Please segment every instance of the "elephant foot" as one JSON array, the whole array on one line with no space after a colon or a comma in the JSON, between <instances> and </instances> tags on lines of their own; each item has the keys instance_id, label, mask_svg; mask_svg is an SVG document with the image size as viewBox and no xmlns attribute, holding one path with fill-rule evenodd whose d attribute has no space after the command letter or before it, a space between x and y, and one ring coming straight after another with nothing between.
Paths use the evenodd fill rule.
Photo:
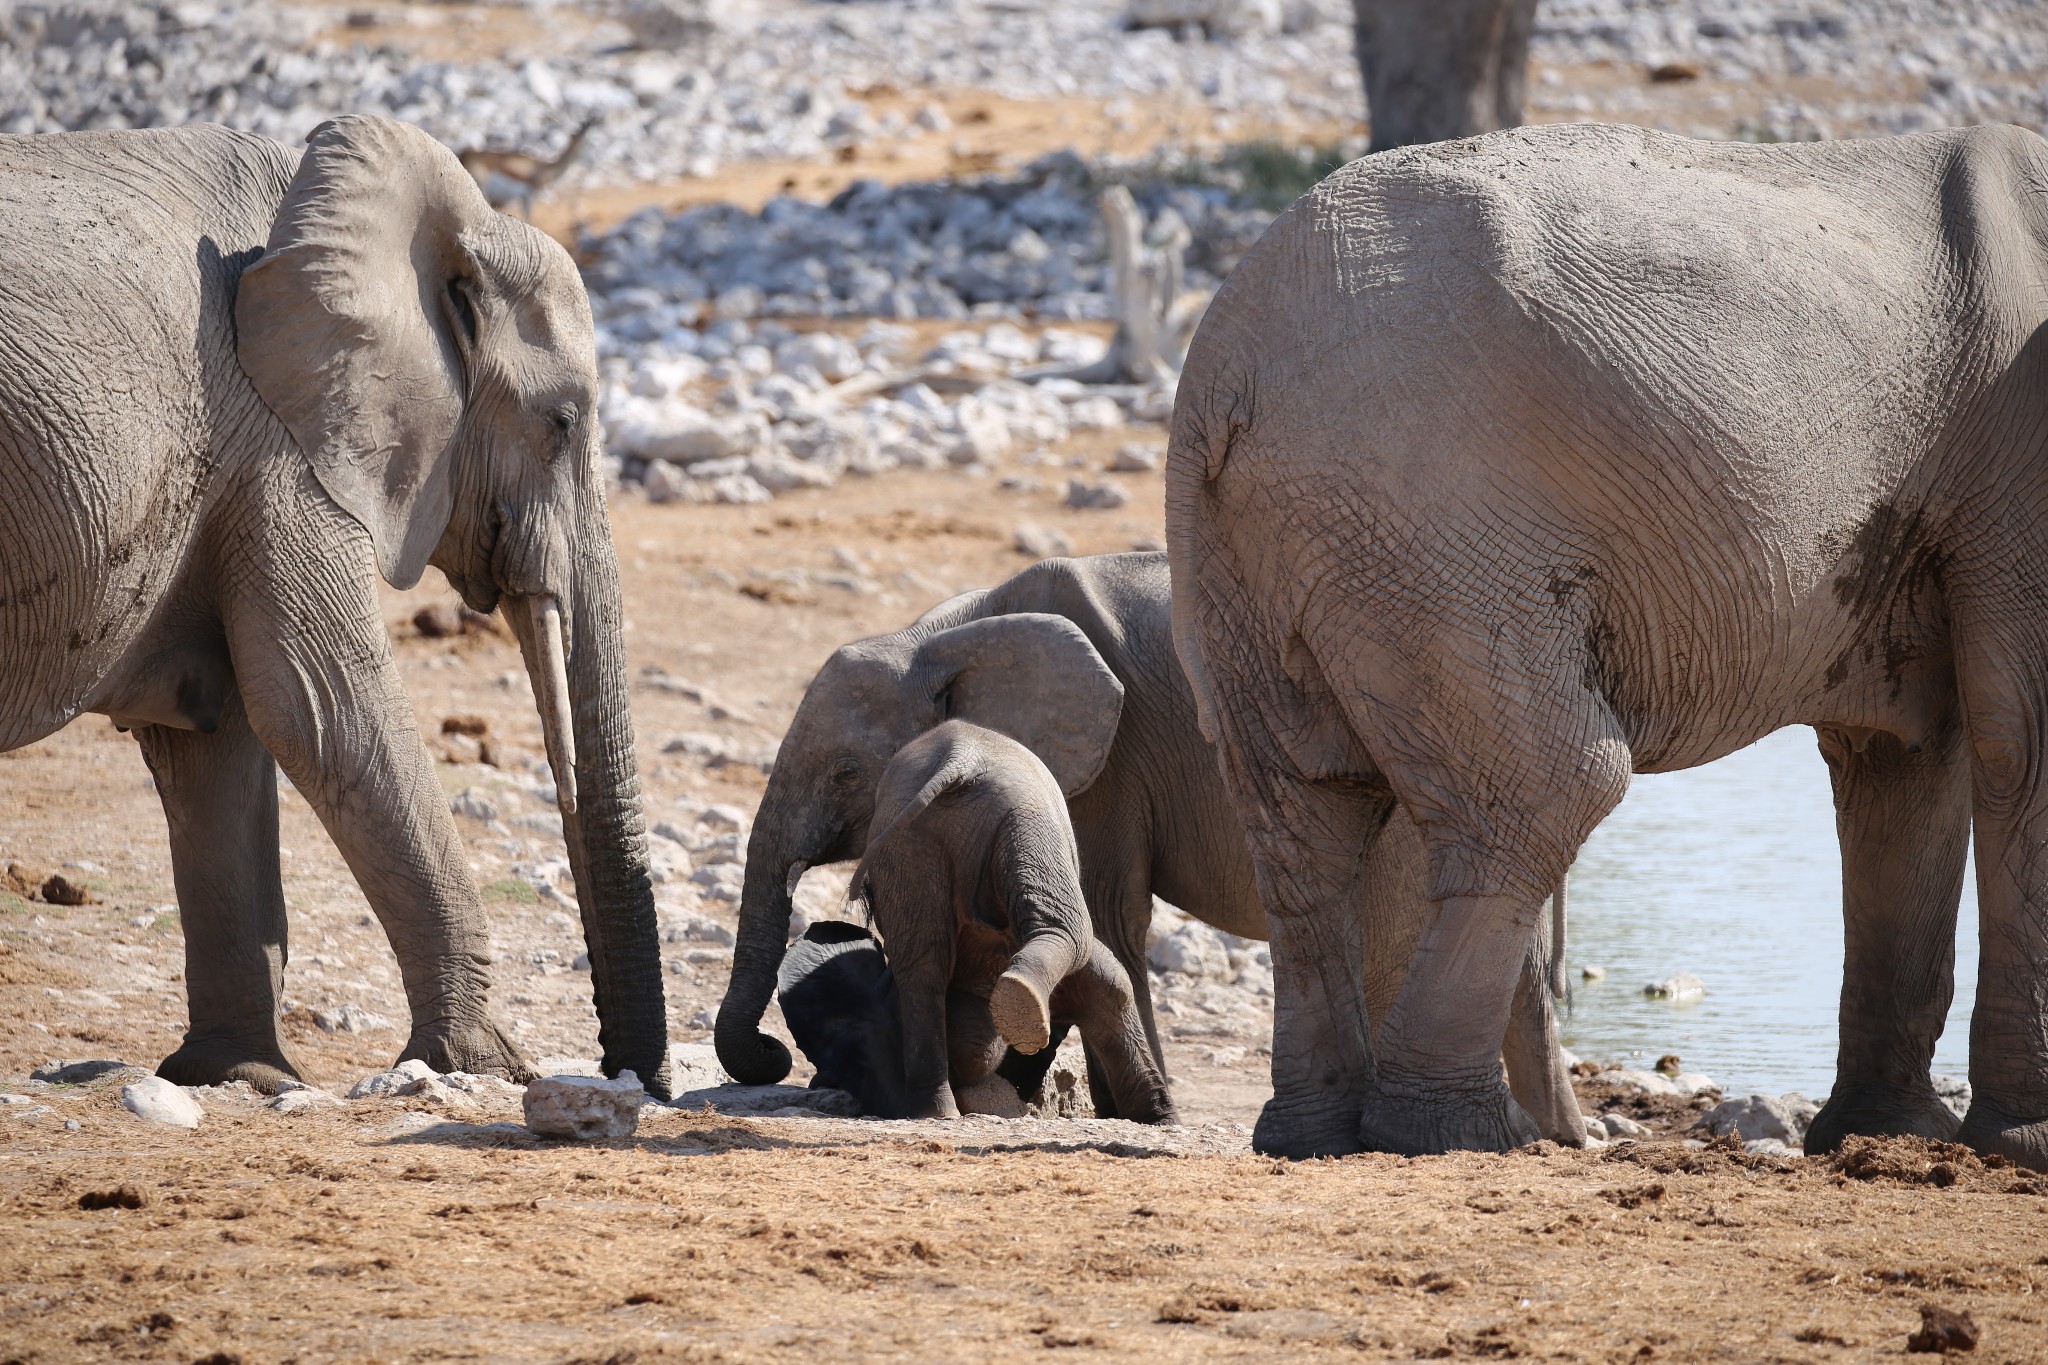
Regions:
<instances>
[{"instance_id":1,"label":"elephant foot","mask_svg":"<svg viewBox=\"0 0 2048 1365\"><path fill-rule=\"evenodd\" d=\"M665 1102L673 1098L670 1066L666 1055L652 1065L627 1057L621 1057L608 1053L599 1064L605 1076L616 1078L621 1072L629 1070L635 1074L650 1097Z\"/></svg>"},{"instance_id":2,"label":"elephant foot","mask_svg":"<svg viewBox=\"0 0 2048 1365\"><path fill-rule=\"evenodd\" d=\"M1324 1092L1300 1097L1275 1096L1265 1104L1255 1126L1252 1141L1254 1150L1266 1155L1294 1159L1347 1155L1359 1151L1360 1098L1353 1094Z\"/></svg>"},{"instance_id":3,"label":"elephant foot","mask_svg":"<svg viewBox=\"0 0 2048 1365\"><path fill-rule=\"evenodd\" d=\"M934 1089L921 1092L913 1092L906 1107L906 1117L914 1119L958 1119L961 1112L950 1084L942 1084Z\"/></svg>"},{"instance_id":4,"label":"elephant foot","mask_svg":"<svg viewBox=\"0 0 2048 1365\"><path fill-rule=\"evenodd\" d=\"M536 1073L517 1045L493 1022L486 1021L436 1030L415 1032L397 1061L422 1060L437 1073L461 1072L497 1076L522 1085L535 1079Z\"/></svg>"},{"instance_id":5,"label":"elephant foot","mask_svg":"<svg viewBox=\"0 0 2048 1365\"><path fill-rule=\"evenodd\" d=\"M1847 1137L1913 1135L1944 1141L1954 1141L1962 1121L1936 1096L1924 1080L1916 1093L1873 1083L1839 1083L1808 1127L1803 1147L1810 1156L1837 1151Z\"/></svg>"},{"instance_id":6,"label":"elephant foot","mask_svg":"<svg viewBox=\"0 0 2048 1365\"><path fill-rule=\"evenodd\" d=\"M161 1062L155 1074L180 1086L213 1086L245 1081L262 1094L275 1095L283 1083L304 1080L297 1066L274 1041L266 1045L226 1039L188 1036L184 1044Z\"/></svg>"},{"instance_id":7,"label":"elephant foot","mask_svg":"<svg viewBox=\"0 0 2048 1365\"><path fill-rule=\"evenodd\" d=\"M2024 1168L2039 1172L2048 1172L2048 1119L2029 1122L2007 1119L1982 1098L1974 1098L1955 1139L1984 1156L2002 1156Z\"/></svg>"},{"instance_id":8,"label":"elephant foot","mask_svg":"<svg viewBox=\"0 0 2048 1365\"><path fill-rule=\"evenodd\" d=\"M1475 1084L1451 1086L1388 1076L1384 1073L1367 1094L1357 1132L1357 1149L1415 1156L1460 1151L1505 1152L1540 1140L1537 1126L1497 1077Z\"/></svg>"}]
</instances>

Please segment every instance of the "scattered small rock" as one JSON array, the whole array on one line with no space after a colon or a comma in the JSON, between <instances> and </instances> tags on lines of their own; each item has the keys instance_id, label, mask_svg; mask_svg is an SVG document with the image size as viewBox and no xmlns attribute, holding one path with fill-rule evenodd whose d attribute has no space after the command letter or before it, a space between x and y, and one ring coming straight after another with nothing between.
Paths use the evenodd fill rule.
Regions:
<instances>
[{"instance_id":1,"label":"scattered small rock","mask_svg":"<svg viewBox=\"0 0 2048 1365\"><path fill-rule=\"evenodd\" d=\"M1120 447L1108 466L1112 472L1145 473L1156 471L1161 463L1161 453L1157 448L1138 443L1129 443Z\"/></svg>"},{"instance_id":2,"label":"scattered small rock","mask_svg":"<svg viewBox=\"0 0 2048 1365\"><path fill-rule=\"evenodd\" d=\"M1609 1139L1631 1138L1642 1139L1651 1135L1651 1130L1644 1125L1618 1112L1609 1111L1600 1115L1597 1121L1603 1130L1601 1135Z\"/></svg>"},{"instance_id":3,"label":"scattered small rock","mask_svg":"<svg viewBox=\"0 0 2048 1365\"><path fill-rule=\"evenodd\" d=\"M203 1109L184 1089L161 1077L149 1076L124 1086L121 1093L122 1106L142 1119L164 1125L192 1129L199 1127L204 1115Z\"/></svg>"},{"instance_id":4,"label":"scattered small rock","mask_svg":"<svg viewBox=\"0 0 2048 1365\"><path fill-rule=\"evenodd\" d=\"M1032 523L1020 523L1014 531L1014 544L1017 551L1037 559L1071 556L1074 552L1073 541L1059 528Z\"/></svg>"},{"instance_id":5,"label":"scattered small rock","mask_svg":"<svg viewBox=\"0 0 2048 1365\"><path fill-rule=\"evenodd\" d=\"M348 1092L348 1099L359 1099L397 1096L408 1086L435 1075L430 1066L420 1059L409 1059L388 1070L370 1075L357 1082Z\"/></svg>"},{"instance_id":6,"label":"scattered small rock","mask_svg":"<svg viewBox=\"0 0 2048 1365\"><path fill-rule=\"evenodd\" d=\"M440 730L443 735L460 735L481 739L489 733L489 724L485 718L471 714L459 714L444 717L441 723Z\"/></svg>"},{"instance_id":7,"label":"scattered small rock","mask_svg":"<svg viewBox=\"0 0 2048 1365\"><path fill-rule=\"evenodd\" d=\"M1700 978L1690 973L1678 973L1662 981L1645 985L1644 992L1645 997L1680 1000L1702 997L1707 991Z\"/></svg>"},{"instance_id":8,"label":"scattered small rock","mask_svg":"<svg viewBox=\"0 0 2048 1365\"><path fill-rule=\"evenodd\" d=\"M1068 507L1083 510L1112 510L1126 506L1130 495L1119 485L1112 483L1091 483L1078 479L1069 479L1065 501Z\"/></svg>"},{"instance_id":9,"label":"scattered small rock","mask_svg":"<svg viewBox=\"0 0 2048 1365\"><path fill-rule=\"evenodd\" d=\"M1600 981L1606 978L1607 972L1604 966L1592 965L1584 965L1581 969L1582 980L1589 981Z\"/></svg>"},{"instance_id":10,"label":"scattered small rock","mask_svg":"<svg viewBox=\"0 0 2048 1365\"><path fill-rule=\"evenodd\" d=\"M325 1090L310 1086L299 1084L283 1090L268 1103L271 1110L288 1116L308 1112L317 1108L340 1106L343 1102L340 1098Z\"/></svg>"},{"instance_id":11,"label":"scattered small rock","mask_svg":"<svg viewBox=\"0 0 2048 1365\"><path fill-rule=\"evenodd\" d=\"M389 1018L363 1008L351 1002L331 1009L316 1010L313 1014L314 1023L323 1031L330 1034L341 1033L357 1034L391 1030L396 1026Z\"/></svg>"},{"instance_id":12,"label":"scattered small rock","mask_svg":"<svg viewBox=\"0 0 2048 1365\"><path fill-rule=\"evenodd\" d=\"M1675 83L1695 81L1702 76L1702 68L1698 63L1689 61L1670 61L1653 66L1649 72L1649 79L1654 83Z\"/></svg>"},{"instance_id":13,"label":"scattered small rock","mask_svg":"<svg viewBox=\"0 0 2048 1365\"><path fill-rule=\"evenodd\" d=\"M636 1131L640 1109L647 1095L636 1074L627 1071L614 1080L576 1076L555 1076L538 1079L525 1088L523 1107L527 1128L538 1135L583 1141L630 1137Z\"/></svg>"},{"instance_id":14,"label":"scattered small rock","mask_svg":"<svg viewBox=\"0 0 2048 1365\"><path fill-rule=\"evenodd\" d=\"M499 820L501 813L499 807L479 788L472 786L464 789L449 800L450 811L455 815L484 822Z\"/></svg>"},{"instance_id":15,"label":"scattered small rock","mask_svg":"<svg viewBox=\"0 0 2048 1365\"><path fill-rule=\"evenodd\" d=\"M1699 1128L1714 1136L1736 1136L1744 1141L1773 1140L1791 1147L1802 1146L1807 1128L1819 1111L1819 1106L1805 1096L1794 1093L1777 1097L1754 1094L1725 1100L1708 1111L1699 1121Z\"/></svg>"}]
</instances>

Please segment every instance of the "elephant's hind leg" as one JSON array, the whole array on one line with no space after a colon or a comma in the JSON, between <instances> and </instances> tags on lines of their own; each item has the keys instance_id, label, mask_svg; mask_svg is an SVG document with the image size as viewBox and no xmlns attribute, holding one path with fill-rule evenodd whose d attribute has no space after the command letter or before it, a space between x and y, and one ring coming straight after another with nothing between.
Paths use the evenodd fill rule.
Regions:
<instances>
[{"instance_id":1,"label":"elephant's hind leg","mask_svg":"<svg viewBox=\"0 0 2048 1365\"><path fill-rule=\"evenodd\" d=\"M1952 587L1958 666L1971 759L1980 911L1979 981L1970 1034L1971 1103L1957 1140L2039 1170L2048 1170L2048 756L2042 739L2048 727L2048 622L2013 617L2015 607L2033 613L2048 594L2048 567L1999 565L1980 600L1967 577Z\"/></svg>"},{"instance_id":2,"label":"elephant's hind leg","mask_svg":"<svg viewBox=\"0 0 2048 1365\"><path fill-rule=\"evenodd\" d=\"M287 956L287 923L279 869L276 769L270 755L249 727L238 696L231 701L212 735L148 725L135 732L155 779L166 815L186 951L186 976L191 1022L184 1043L160 1064L159 1075L182 1085L212 1085L241 1079L267 1093L300 1074L285 1050L277 1028L282 975Z\"/></svg>"},{"instance_id":3,"label":"elephant's hind leg","mask_svg":"<svg viewBox=\"0 0 2048 1365\"><path fill-rule=\"evenodd\" d=\"M1833 1152L1849 1134L1913 1134L1945 1140L1953 1137L1960 1122L1933 1093L1930 1063L1952 999L1956 919L1969 835L1972 792L1958 718L1951 714L1938 733L1913 754L1895 737L1881 733L1858 748L1847 733L1823 729L1820 741L1833 781L1844 876L1845 967L1841 998L1838 1070L1832 1093L1806 1134L1808 1152Z\"/></svg>"}]
</instances>

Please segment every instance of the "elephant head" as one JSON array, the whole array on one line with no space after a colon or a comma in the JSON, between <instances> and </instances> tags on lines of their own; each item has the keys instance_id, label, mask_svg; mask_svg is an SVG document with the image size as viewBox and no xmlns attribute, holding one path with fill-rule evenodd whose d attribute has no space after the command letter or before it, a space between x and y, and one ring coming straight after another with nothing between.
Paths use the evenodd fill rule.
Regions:
<instances>
[{"instance_id":1,"label":"elephant head","mask_svg":"<svg viewBox=\"0 0 2048 1365\"><path fill-rule=\"evenodd\" d=\"M664 999L623 657L620 592L601 475L594 334L587 298L568 253L541 232L492 210L453 154L413 127L376 117L346 117L316 128L274 221L264 254L241 277L235 311L239 362L333 501L365 527L381 574L396 587L411 587L429 562L442 569L470 607L487 612L503 601L534 685L588 941L606 1072L631 1069L660 1094L668 1088Z\"/></svg>"},{"instance_id":2,"label":"elephant head","mask_svg":"<svg viewBox=\"0 0 2048 1365\"><path fill-rule=\"evenodd\" d=\"M1082 631L1065 617L1031 612L960 619L972 608L934 612L910 630L861 640L838 649L812 682L784 740L750 838L733 971L716 1025L717 1050L725 1071L746 1084L772 1084L788 1074L792 1058L781 1042L758 1031L785 948L795 885L808 866L857 858L866 850L878 785L891 760L912 738L950 718L962 718L1011 736L1039 757L1069 798L1085 790L1102 770L1116 734L1123 703L1123 686Z\"/></svg>"}]
</instances>

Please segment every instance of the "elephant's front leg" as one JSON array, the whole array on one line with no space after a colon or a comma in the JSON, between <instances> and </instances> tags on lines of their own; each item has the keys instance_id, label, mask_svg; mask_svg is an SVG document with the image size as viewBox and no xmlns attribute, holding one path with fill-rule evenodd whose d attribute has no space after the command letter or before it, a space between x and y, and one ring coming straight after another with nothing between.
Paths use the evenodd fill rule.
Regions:
<instances>
[{"instance_id":1,"label":"elephant's front leg","mask_svg":"<svg viewBox=\"0 0 2048 1365\"><path fill-rule=\"evenodd\" d=\"M1930 1072L1933 1053L1952 1000L1956 920L1968 845L1971 801L1968 763L1963 756L1959 718L1951 714L1938 733L1912 754L1894 736L1878 734L1858 748L1849 734L1823 730L1820 741L1833 780L1843 864L1845 945L1837 1079L1829 1099L1808 1129L1805 1148L1812 1153L1835 1151L1849 1134L1913 1134L1946 1140L1954 1136L1960 1122L1934 1093Z\"/></svg>"},{"instance_id":2,"label":"elephant's front leg","mask_svg":"<svg viewBox=\"0 0 2048 1365\"><path fill-rule=\"evenodd\" d=\"M235 666L251 725L325 825L382 924L397 958L412 1014L412 1032L400 1059L421 1059L438 1071L462 1071L528 1079L532 1068L494 1020L489 1007L491 944L479 893L376 610L369 566L356 538L329 524L335 538L322 555L282 565L240 603L229 632ZM308 508L308 535L341 513Z\"/></svg>"},{"instance_id":3,"label":"elephant's front leg","mask_svg":"<svg viewBox=\"0 0 2048 1365\"><path fill-rule=\"evenodd\" d=\"M183 1044L160 1064L158 1074L181 1085L214 1085L242 1079L265 1093L274 1093L281 1081L301 1077L279 1037L277 1022L287 937L285 903L280 881L276 769L271 756L251 730L238 697L230 701L213 734L152 725L139 728L135 735L151 770L166 814L186 955L186 980L191 1022Z\"/></svg>"}]
</instances>

